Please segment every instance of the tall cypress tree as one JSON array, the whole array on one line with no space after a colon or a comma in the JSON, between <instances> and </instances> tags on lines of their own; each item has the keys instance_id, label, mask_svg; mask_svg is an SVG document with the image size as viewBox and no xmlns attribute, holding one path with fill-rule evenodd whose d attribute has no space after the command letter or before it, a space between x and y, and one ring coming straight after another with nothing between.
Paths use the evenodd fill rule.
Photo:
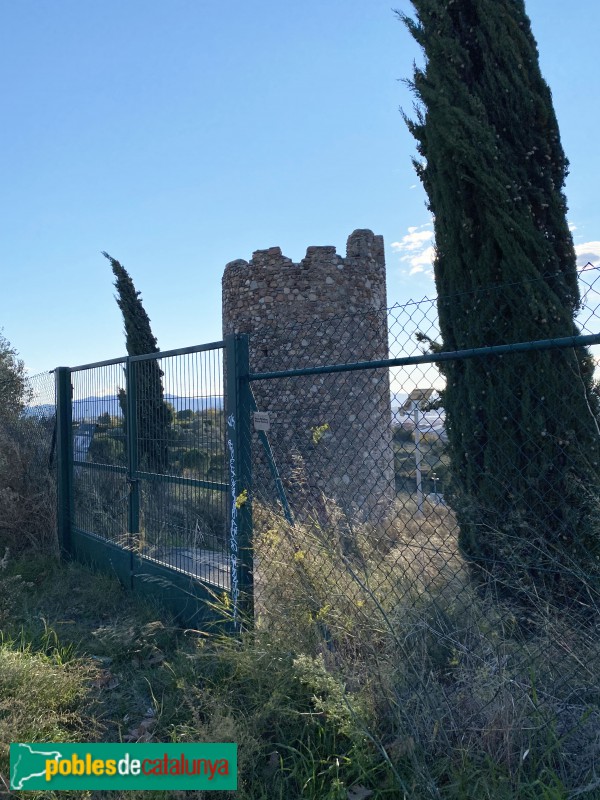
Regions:
<instances>
[{"instance_id":1,"label":"tall cypress tree","mask_svg":"<svg viewBox=\"0 0 600 800\"><path fill-rule=\"evenodd\" d=\"M156 359L136 363L137 428L140 465L143 469L156 472L164 472L168 464L168 444L172 414L164 399L162 380L163 374ZM124 320L127 353L131 356L159 352L156 339L152 333L149 318L142 304L140 292L136 290L132 280L126 269L107 253L102 254L110 261L115 279L115 287L118 293L116 299ZM120 393L119 398L121 406L125 405L124 395Z\"/></svg>"},{"instance_id":2,"label":"tall cypress tree","mask_svg":"<svg viewBox=\"0 0 600 800\"><path fill-rule=\"evenodd\" d=\"M422 159L414 164L427 192L434 219L436 250L434 266L443 349L452 350L574 335L578 332L574 319L580 302L573 244L566 218L567 207L563 189L567 169L549 89L540 72L537 48L522 0L413 0L415 19L399 14L426 55L424 68L415 68L412 84L418 100L416 119L407 121ZM453 480L452 503L458 515L460 547L479 575L492 576L496 587L524 601L536 596L548 599L589 601L588 591L600 573L599 498L600 436L597 399L593 391L593 365L587 349L578 348L443 363L447 387L444 394Z\"/></svg>"}]
</instances>

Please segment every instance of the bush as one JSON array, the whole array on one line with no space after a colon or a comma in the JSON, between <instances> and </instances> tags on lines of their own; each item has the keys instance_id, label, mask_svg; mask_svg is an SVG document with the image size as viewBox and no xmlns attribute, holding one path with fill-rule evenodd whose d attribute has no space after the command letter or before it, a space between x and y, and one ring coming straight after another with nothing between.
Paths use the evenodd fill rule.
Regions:
<instances>
[{"instance_id":1,"label":"bush","mask_svg":"<svg viewBox=\"0 0 600 800\"><path fill-rule=\"evenodd\" d=\"M48 423L34 418L21 417L12 421L0 420L0 553L8 546L13 555L17 555L30 547L54 555L58 554L56 527L56 481L54 471L50 464L52 432L48 430Z\"/></svg>"},{"instance_id":2,"label":"bush","mask_svg":"<svg viewBox=\"0 0 600 800\"><path fill-rule=\"evenodd\" d=\"M0 332L0 420L11 420L17 418L27 400L27 386L24 374L24 364L18 357L16 352L7 339Z\"/></svg>"},{"instance_id":3,"label":"bush","mask_svg":"<svg viewBox=\"0 0 600 800\"><path fill-rule=\"evenodd\" d=\"M35 380L25 379L24 365L6 338L0 334L0 557L7 547L14 556L31 546L53 553L57 553L56 530L56 486L50 463L54 424L53 420L43 417L37 418L27 413L26 407L34 395ZM40 377L39 388L46 389L53 384L52 378L47 374Z\"/></svg>"}]
</instances>

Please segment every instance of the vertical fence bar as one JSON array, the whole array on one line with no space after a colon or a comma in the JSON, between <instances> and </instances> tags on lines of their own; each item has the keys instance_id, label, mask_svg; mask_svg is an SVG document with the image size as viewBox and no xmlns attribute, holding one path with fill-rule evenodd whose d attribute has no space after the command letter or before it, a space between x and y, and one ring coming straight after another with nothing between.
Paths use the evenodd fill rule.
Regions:
<instances>
[{"instance_id":1,"label":"vertical fence bar","mask_svg":"<svg viewBox=\"0 0 600 800\"><path fill-rule=\"evenodd\" d=\"M139 481L137 473L138 469L137 414L137 380L136 376L137 364L127 357L126 368L126 430L127 464L129 489L128 512L128 544L130 551L130 582L133 587L135 561L139 547L139 531L140 509Z\"/></svg>"},{"instance_id":2,"label":"vertical fence bar","mask_svg":"<svg viewBox=\"0 0 600 800\"><path fill-rule=\"evenodd\" d=\"M417 516L423 517L423 499L422 476L422 456L421 443L420 418L421 418L418 400L415 404L413 415L414 425L415 456L416 476Z\"/></svg>"},{"instance_id":3,"label":"vertical fence bar","mask_svg":"<svg viewBox=\"0 0 600 800\"><path fill-rule=\"evenodd\" d=\"M58 536L61 554L65 558L71 555L71 532L73 505L73 446L72 423L72 396L71 373L69 367L58 367L55 371L56 401L56 443L57 465L57 518Z\"/></svg>"},{"instance_id":4,"label":"vertical fence bar","mask_svg":"<svg viewBox=\"0 0 600 800\"><path fill-rule=\"evenodd\" d=\"M253 551L251 495L252 489L251 456L251 433L250 422L251 400L249 379L249 352L248 335L236 333L225 338L226 376L227 452L230 490L228 508L231 590L234 630L240 630L244 621L249 625L253 619Z\"/></svg>"}]
</instances>

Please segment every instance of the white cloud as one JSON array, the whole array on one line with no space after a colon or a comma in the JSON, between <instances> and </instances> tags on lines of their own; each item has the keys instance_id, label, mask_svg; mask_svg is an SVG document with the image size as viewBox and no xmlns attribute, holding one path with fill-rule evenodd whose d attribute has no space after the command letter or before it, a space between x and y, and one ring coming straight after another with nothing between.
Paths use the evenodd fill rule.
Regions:
<instances>
[{"instance_id":1,"label":"white cloud","mask_svg":"<svg viewBox=\"0 0 600 800\"><path fill-rule=\"evenodd\" d=\"M393 242L391 247L400 252L411 252L424 249L423 248L433 237L433 231L429 230L420 230L413 228L409 228L409 233L403 237L400 242Z\"/></svg>"},{"instance_id":2,"label":"white cloud","mask_svg":"<svg viewBox=\"0 0 600 800\"><path fill-rule=\"evenodd\" d=\"M591 263L595 266L600 266L600 241L592 241L576 245L575 250L577 257L577 266L584 266L589 263Z\"/></svg>"},{"instance_id":3,"label":"white cloud","mask_svg":"<svg viewBox=\"0 0 600 800\"><path fill-rule=\"evenodd\" d=\"M407 234L400 240L391 243L391 248L400 255L400 261L407 266L408 270L403 273L411 275L423 273L433 276L433 262L435 255L434 233L431 222L420 226L412 226L407 228ZM600 241L591 241L575 245L575 250L577 257L577 266L582 267L590 263L595 267L600 267ZM573 223L569 223L570 228L573 232L577 228Z\"/></svg>"},{"instance_id":4,"label":"white cloud","mask_svg":"<svg viewBox=\"0 0 600 800\"><path fill-rule=\"evenodd\" d=\"M407 265L409 275L420 273L431 274L435 250L433 242L434 235L431 222L418 226L412 226L407 229L407 234L402 239L391 244L392 249L400 254L400 261Z\"/></svg>"},{"instance_id":5,"label":"white cloud","mask_svg":"<svg viewBox=\"0 0 600 800\"><path fill-rule=\"evenodd\" d=\"M577 230L577 226L573 223L569 221L568 224L569 229L572 233L573 232Z\"/></svg>"},{"instance_id":6,"label":"white cloud","mask_svg":"<svg viewBox=\"0 0 600 800\"><path fill-rule=\"evenodd\" d=\"M435 254L435 250L433 246L429 246L417 255L413 256L405 256L400 260L409 262L411 266L409 274L415 274L421 272L432 270L433 261Z\"/></svg>"}]
</instances>

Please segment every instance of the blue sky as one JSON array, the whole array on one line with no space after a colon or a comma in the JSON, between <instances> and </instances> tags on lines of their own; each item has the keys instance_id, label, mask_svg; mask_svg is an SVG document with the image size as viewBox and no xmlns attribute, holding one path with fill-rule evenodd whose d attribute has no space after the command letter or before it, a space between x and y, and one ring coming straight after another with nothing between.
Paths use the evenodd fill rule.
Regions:
<instances>
[{"instance_id":1,"label":"blue sky","mask_svg":"<svg viewBox=\"0 0 600 800\"><path fill-rule=\"evenodd\" d=\"M0 276L0 326L32 372L119 356L124 352L122 322L115 302L110 267L99 251L106 250L126 266L142 296L162 350L220 339L220 280L227 261L250 257L254 250L279 245L287 256L300 261L308 245L335 245L342 254L350 231L367 226L386 238L389 304L434 293L429 270L431 231L424 193L411 170L414 146L398 110L411 110L412 97L403 83L420 52L390 8L410 9L406 0L304 0L299 4L274 0L104 0L100 2L7 0L0 4L0 58L3 123L0 130ZM529 0L527 5L539 46L543 72L553 91L564 146L572 166L566 190L580 259L600 262L599 128L597 32L600 28L600 3L588 1Z\"/></svg>"}]
</instances>

